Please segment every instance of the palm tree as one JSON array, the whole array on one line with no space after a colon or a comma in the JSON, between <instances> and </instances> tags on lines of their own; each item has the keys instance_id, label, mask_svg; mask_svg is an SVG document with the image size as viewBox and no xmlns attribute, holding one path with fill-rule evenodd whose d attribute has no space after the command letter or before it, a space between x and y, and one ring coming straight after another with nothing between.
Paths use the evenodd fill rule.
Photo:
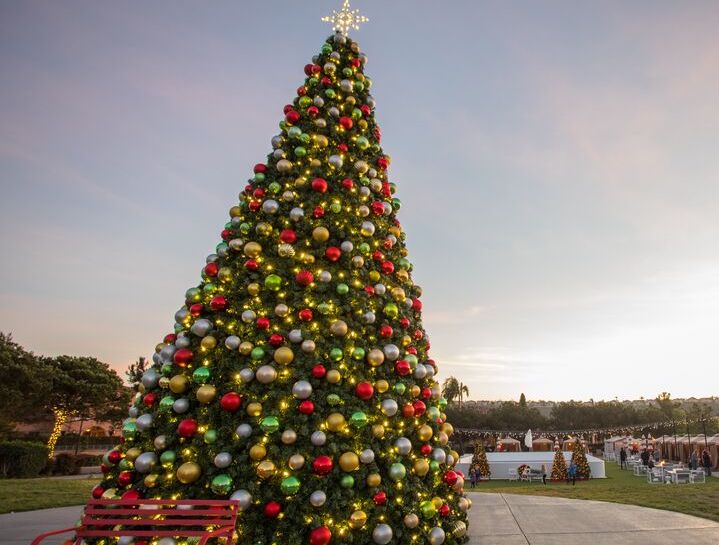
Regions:
<instances>
[{"instance_id":1,"label":"palm tree","mask_svg":"<svg viewBox=\"0 0 719 545\"><path fill-rule=\"evenodd\" d=\"M469 390L467 386L454 377L449 377L443 382L442 392L447 401L451 402L458 398L460 408L462 405L463 399L465 396L469 397Z\"/></svg>"}]
</instances>

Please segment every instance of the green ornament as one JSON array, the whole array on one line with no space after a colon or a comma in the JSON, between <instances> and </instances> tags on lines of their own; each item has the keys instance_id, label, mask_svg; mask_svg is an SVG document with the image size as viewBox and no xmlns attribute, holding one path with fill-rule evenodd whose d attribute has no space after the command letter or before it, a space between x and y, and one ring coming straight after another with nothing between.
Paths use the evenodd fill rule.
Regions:
<instances>
[{"instance_id":1,"label":"green ornament","mask_svg":"<svg viewBox=\"0 0 719 545\"><path fill-rule=\"evenodd\" d=\"M330 53L333 51L332 47L329 43L325 43L324 45L323 43L321 50L322 54L326 54L325 55Z\"/></svg>"},{"instance_id":2,"label":"green ornament","mask_svg":"<svg viewBox=\"0 0 719 545\"><path fill-rule=\"evenodd\" d=\"M312 99L309 97L305 95L305 96L300 97L298 102L300 107L302 108L306 108L312 104Z\"/></svg>"},{"instance_id":3,"label":"green ornament","mask_svg":"<svg viewBox=\"0 0 719 545\"><path fill-rule=\"evenodd\" d=\"M400 209L402 204L399 198L393 198L392 201L392 206L395 211L401 210Z\"/></svg>"},{"instance_id":4,"label":"green ornament","mask_svg":"<svg viewBox=\"0 0 719 545\"><path fill-rule=\"evenodd\" d=\"M336 394L329 394L326 398L328 404L332 406L335 406L340 404L341 402L341 398Z\"/></svg>"},{"instance_id":5,"label":"green ornament","mask_svg":"<svg viewBox=\"0 0 719 545\"><path fill-rule=\"evenodd\" d=\"M358 120L362 118L362 111L358 108L354 108L351 115L354 120Z\"/></svg>"},{"instance_id":6,"label":"green ornament","mask_svg":"<svg viewBox=\"0 0 719 545\"><path fill-rule=\"evenodd\" d=\"M132 421L126 421L123 425L122 430L122 434L124 438L129 439L134 438L135 434L137 430L134 420Z\"/></svg>"},{"instance_id":7,"label":"green ornament","mask_svg":"<svg viewBox=\"0 0 719 545\"><path fill-rule=\"evenodd\" d=\"M360 92L364 91L365 87L364 83L357 81L354 84L354 88L355 92Z\"/></svg>"},{"instance_id":8,"label":"green ornament","mask_svg":"<svg viewBox=\"0 0 719 545\"><path fill-rule=\"evenodd\" d=\"M299 137L299 141L303 144L306 145L310 143L311 142L311 138L310 134L306 133L302 133Z\"/></svg>"},{"instance_id":9,"label":"green ornament","mask_svg":"<svg viewBox=\"0 0 719 545\"><path fill-rule=\"evenodd\" d=\"M193 381L197 384L205 384L209 380L210 376L210 368L202 366L204 367L199 367L193 372L192 377Z\"/></svg>"},{"instance_id":10,"label":"green ornament","mask_svg":"<svg viewBox=\"0 0 719 545\"><path fill-rule=\"evenodd\" d=\"M432 406L428 408L427 413L430 420L437 420L440 416L440 411L436 406Z\"/></svg>"},{"instance_id":11,"label":"green ornament","mask_svg":"<svg viewBox=\"0 0 719 545\"><path fill-rule=\"evenodd\" d=\"M172 466L176 460L176 455L175 451L168 450L163 452L160 456L160 461L163 466L168 467Z\"/></svg>"},{"instance_id":12,"label":"green ornament","mask_svg":"<svg viewBox=\"0 0 719 545\"><path fill-rule=\"evenodd\" d=\"M118 469L122 471L131 470L133 469L133 463L129 460L127 458L123 458L118 464Z\"/></svg>"},{"instance_id":13,"label":"green ornament","mask_svg":"<svg viewBox=\"0 0 719 545\"><path fill-rule=\"evenodd\" d=\"M201 301L201 293L200 289L196 288L191 288L186 291L186 292L185 296L186 300L193 302L197 302Z\"/></svg>"},{"instance_id":14,"label":"green ornament","mask_svg":"<svg viewBox=\"0 0 719 545\"><path fill-rule=\"evenodd\" d=\"M212 444L216 442L218 437L217 430L211 429L205 432L203 436L203 439L206 444Z\"/></svg>"},{"instance_id":15,"label":"green ornament","mask_svg":"<svg viewBox=\"0 0 719 545\"><path fill-rule=\"evenodd\" d=\"M402 394L406 391L406 387L404 383L396 383L393 388L396 393L401 395Z\"/></svg>"},{"instance_id":16,"label":"green ornament","mask_svg":"<svg viewBox=\"0 0 719 545\"><path fill-rule=\"evenodd\" d=\"M409 260L408 259L403 257L398 260L398 264L401 269L405 270L409 270L411 266L411 264Z\"/></svg>"},{"instance_id":17,"label":"green ornament","mask_svg":"<svg viewBox=\"0 0 719 545\"><path fill-rule=\"evenodd\" d=\"M368 418L366 414L361 411L357 411L352 414L350 418L350 426L360 429L365 427L368 423Z\"/></svg>"},{"instance_id":18,"label":"green ornament","mask_svg":"<svg viewBox=\"0 0 719 545\"><path fill-rule=\"evenodd\" d=\"M265 179L265 174L260 172L256 173L255 172L254 179L257 182L263 182Z\"/></svg>"},{"instance_id":19,"label":"green ornament","mask_svg":"<svg viewBox=\"0 0 719 545\"><path fill-rule=\"evenodd\" d=\"M271 193L275 194L279 192L281 189L281 185L277 182L273 182L269 184L268 189Z\"/></svg>"},{"instance_id":20,"label":"green ornament","mask_svg":"<svg viewBox=\"0 0 719 545\"><path fill-rule=\"evenodd\" d=\"M299 491L301 484L298 478L294 476L291 476L286 478L281 481L281 488L282 492L286 495L294 495Z\"/></svg>"},{"instance_id":21,"label":"green ornament","mask_svg":"<svg viewBox=\"0 0 719 545\"><path fill-rule=\"evenodd\" d=\"M161 372L163 376L172 376L174 373L173 364L171 363L165 363L167 364L163 364L161 368Z\"/></svg>"},{"instance_id":22,"label":"green ornament","mask_svg":"<svg viewBox=\"0 0 719 545\"><path fill-rule=\"evenodd\" d=\"M306 149L302 146L296 146L294 150L294 155L297 157L304 157L307 153Z\"/></svg>"},{"instance_id":23,"label":"green ornament","mask_svg":"<svg viewBox=\"0 0 719 545\"><path fill-rule=\"evenodd\" d=\"M178 323L175 323L173 327L174 332L177 334L181 332L185 329L183 325Z\"/></svg>"},{"instance_id":24,"label":"green ornament","mask_svg":"<svg viewBox=\"0 0 719 545\"><path fill-rule=\"evenodd\" d=\"M333 213L337 213L341 212L342 208L340 203L332 203L330 206L330 211Z\"/></svg>"},{"instance_id":25,"label":"green ornament","mask_svg":"<svg viewBox=\"0 0 719 545\"><path fill-rule=\"evenodd\" d=\"M319 79L318 78L313 76L308 79L308 82L309 86L315 86L319 83Z\"/></svg>"},{"instance_id":26,"label":"green ornament","mask_svg":"<svg viewBox=\"0 0 719 545\"><path fill-rule=\"evenodd\" d=\"M331 360L337 362L335 361L339 361L343 359L343 352L341 348L333 347L330 351L329 355Z\"/></svg>"},{"instance_id":27,"label":"green ornament","mask_svg":"<svg viewBox=\"0 0 719 545\"><path fill-rule=\"evenodd\" d=\"M420 510L422 514L423 518L428 519L433 518L436 514L436 509L432 501L427 500L420 503Z\"/></svg>"},{"instance_id":28,"label":"green ornament","mask_svg":"<svg viewBox=\"0 0 719 545\"><path fill-rule=\"evenodd\" d=\"M220 242L222 243L217 244L216 249L216 253L220 254L228 250L228 245L224 242Z\"/></svg>"},{"instance_id":29,"label":"green ornament","mask_svg":"<svg viewBox=\"0 0 719 545\"><path fill-rule=\"evenodd\" d=\"M397 188L396 184L394 182L390 182L390 190L393 195L396 192Z\"/></svg>"},{"instance_id":30,"label":"green ornament","mask_svg":"<svg viewBox=\"0 0 719 545\"><path fill-rule=\"evenodd\" d=\"M393 303L389 303L384 306L383 311L383 312L388 318L393 319L397 317L399 312L397 305Z\"/></svg>"},{"instance_id":31,"label":"green ornament","mask_svg":"<svg viewBox=\"0 0 719 545\"><path fill-rule=\"evenodd\" d=\"M370 146L370 142L369 141L366 137L362 136L361 136L357 138L356 143L359 149L364 150L365 150Z\"/></svg>"},{"instance_id":32,"label":"green ornament","mask_svg":"<svg viewBox=\"0 0 719 545\"><path fill-rule=\"evenodd\" d=\"M292 126L288 131L288 136L293 139L295 139L299 138L302 133L302 131L299 127L295 126Z\"/></svg>"},{"instance_id":33,"label":"green ornament","mask_svg":"<svg viewBox=\"0 0 719 545\"><path fill-rule=\"evenodd\" d=\"M254 360L262 360L265 354L265 352L263 348L259 347L254 347L251 352L251 358Z\"/></svg>"},{"instance_id":34,"label":"green ornament","mask_svg":"<svg viewBox=\"0 0 719 545\"><path fill-rule=\"evenodd\" d=\"M350 488L354 487L355 481L354 477L350 475L343 475L340 483L342 488Z\"/></svg>"},{"instance_id":35,"label":"green ornament","mask_svg":"<svg viewBox=\"0 0 719 545\"><path fill-rule=\"evenodd\" d=\"M324 302L320 303L317 307L318 312L323 315L325 315L331 312L332 308L328 303Z\"/></svg>"},{"instance_id":36,"label":"green ornament","mask_svg":"<svg viewBox=\"0 0 719 545\"><path fill-rule=\"evenodd\" d=\"M165 396L160 400L159 407L162 409L169 409L173 406L175 399L171 396Z\"/></svg>"},{"instance_id":37,"label":"green ornament","mask_svg":"<svg viewBox=\"0 0 719 545\"><path fill-rule=\"evenodd\" d=\"M351 68L347 67L345 67L344 69L343 67L342 73L345 78L349 78L349 77L353 76L353 71Z\"/></svg>"},{"instance_id":38,"label":"green ornament","mask_svg":"<svg viewBox=\"0 0 719 545\"><path fill-rule=\"evenodd\" d=\"M359 243L358 249L363 255L367 255L371 252L371 248L369 244L365 242L364 242L360 244Z\"/></svg>"},{"instance_id":39,"label":"green ornament","mask_svg":"<svg viewBox=\"0 0 719 545\"><path fill-rule=\"evenodd\" d=\"M363 360L365 356L365 351L363 348L359 347L355 347L352 352L352 358L356 360Z\"/></svg>"},{"instance_id":40,"label":"green ornament","mask_svg":"<svg viewBox=\"0 0 719 545\"><path fill-rule=\"evenodd\" d=\"M439 400L439 406L443 409L447 406L448 402L446 398L445 397L441 397Z\"/></svg>"},{"instance_id":41,"label":"green ornament","mask_svg":"<svg viewBox=\"0 0 719 545\"><path fill-rule=\"evenodd\" d=\"M217 286L212 282L207 282L203 287L203 292L207 294L211 294L215 292L217 288Z\"/></svg>"},{"instance_id":42,"label":"green ornament","mask_svg":"<svg viewBox=\"0 0 719 545\"><path fill-rule=\"evenodd\" d=\"M440 465L438 461L432 460L429 465L430 465L430 470L435 473L440 470Z\"/></svg>"},{"instance_id":43,"label":"green ornament","mask_svg":"<svg viewBox=\"0 0 719 545\"><path fill-rule=\"evenodd\" d=\"M348 285L343 283L339 283L336 287L336 292L340 295L344 295L348 293L349 291L349 287Z\"/></svg>"},{"instance_id":44,"label":"green ornament","mask_svg":"<svg viewBox=\"0 0 719 545\"><path fill-rule=\"evenodd\" d=\"M334 99L336 96L336 92L332 89L326 89L325 91L325 95L327 98Z\"/></svg>"},{"instance_id":45,"label":"green ornament","mask_svg":"<svg viewBox=\"0 0 719 545\"><path fill-rule=\"evenodd\" d=\"M395 481L399 481L405 478L406 474L406 470L405 466L401 463L393 463L390 467L389 471L389 475L391 479Z\"/></svg>"},{"instance_id":46,"label":"green ornament","mask_svg":"<svg viewBox=\"0 0 719 545\"><path fill-rule=\"evenodd\" d=\"M227 495L232 489L233 482L231 477L228 475L223 473L215 476L211 482L211 488L214 493L220 495Z\"/></svg>"},{"instance_id":47,"label":"green ornament","mask_svg":"<svg viewBox=\"0 0 719 545\"><path fill-rule=\"evenodd\" d=\"M265 279L264 284L267 289L273 291L278 291L282 285L282 281L281 277L275 274L269 274Z\"/></svg>"},{"instance_id":48,"label":"green ornament","mask_svg":"<svg viewBox=\"0 0 719 545\"><path fill-rule=\"evenodd\" d=\"M240 224L240 231L241 233L246 235L247 234L251 231L251 225L248 223L244 222Z\"/></svg>"},{"instance_id":49,"label":"green ornament","mask_svg":"<svg viewBox=\"0 0 719 545\"><path fill-rule=\"evenodd\" d=\"M263 431L267 433L274 433L279 429L280 425L278 418L274 416L266 416L261 420L260 425Z\"/></svg>"},{"instance_id":50,"label":"green ornament","mask_svg":"<svg viewBox=\"0 0 719 545\"><path fill-rule=\"evenodd\" d=\"M417 362L417 357L415 355L410 353L406 355L404 359L411 365L412 369L416 368L418 361Z\"/></svg>"},{"instance_id":51,"label":"green ornament","mask_svg":"<svg viewBox=\"0 0 719 545\"><path fill-rule=\"evenodd\" d=\"M287 125L286 121L283 118L278 124L279 128L284 131L286 129Z\"/></svg>"}]
</instances>

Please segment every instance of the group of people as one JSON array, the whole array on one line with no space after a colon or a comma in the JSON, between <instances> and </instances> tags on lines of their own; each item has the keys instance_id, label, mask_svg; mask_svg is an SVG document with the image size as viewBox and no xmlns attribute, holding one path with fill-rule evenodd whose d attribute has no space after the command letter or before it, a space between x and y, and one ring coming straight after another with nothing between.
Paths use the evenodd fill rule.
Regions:
<instances>
[{"instance_id":1,"label":"group of people","mask_svg":"<svg viewBox=\"0 0 719 545\"><path fill-rule=\"evenodd\" d=\"M704 470L707 477L712 475L712 461L711 456L708 450L704 449L700 456L696 450L692 451L689 460L689 469L696 470L701 466ZM659 460L659 451L652 452L648 449L644 449L640 455L642 464L652 469ZM628 454L625 448L621 447L619 455L620 459L620 469L627 469L627 462Z\"/></svg>"}]
</instances>

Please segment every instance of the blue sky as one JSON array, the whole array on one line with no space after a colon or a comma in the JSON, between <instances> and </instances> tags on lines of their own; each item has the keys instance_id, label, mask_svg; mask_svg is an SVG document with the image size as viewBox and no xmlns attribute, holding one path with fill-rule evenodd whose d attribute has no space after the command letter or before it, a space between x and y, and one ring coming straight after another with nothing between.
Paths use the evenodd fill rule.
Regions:
<instances>
[{"instance_id":1,"label":"blue sky","mask_svg":"<svg viewBox=\"0 0 719 545\"><path fill-rule=\"evenodd\" d=\"M368 55L385 151L394 158L390 172L404 205L400 213L418 283L424 287L425 322L443 377L452 373L468 384L474 398L577 399L652 396L665 389L677 396L718 394L719 280L719 5L715 2L449 2L368 0L354 3L371 21L353 35ZM227 214L255 163L265 158L285 105L303 79L303 68L331 30L318 19L341 5L341 1L292 2L288 1L20 2L0 1L0 256L0 328L39 353L93 354L121 369L140 354L148 355L170 326L186 288L196 284L205 256L213 249Z\"/></svg>"}]
</instances>

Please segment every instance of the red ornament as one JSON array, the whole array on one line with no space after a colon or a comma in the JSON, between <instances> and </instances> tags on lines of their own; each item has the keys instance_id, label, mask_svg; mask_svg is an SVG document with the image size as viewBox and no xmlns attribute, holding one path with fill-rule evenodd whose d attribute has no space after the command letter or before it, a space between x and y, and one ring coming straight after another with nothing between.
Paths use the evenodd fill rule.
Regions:
<instances>
[{"instance_id":1,"label":"red ornament","mask_svg":"<svg viewBox=\"0 0 719 545\"><path fill-rule=\"evenodd\" d=\"M373 295L375 294L375 290L373 286L369 285L368 285L363 288L365 292L369 295Z\"/></svg>"},{"instance_id":2,"label":"red ornament","mask_svg":"<svg viewBox=\"0 0 719 545\"><path fill-rule=\"evenodd\" d=\"M209 263L205 266L204 271L205 275L209 277L213 277L217 275L219 268L217 264L213 262Z\"/></svg>"},{"instance_id":3,"label":"red ornament","mask_svg":"<svg viewBox=\"0 0 719 545\"><path fill-rule=\"evenodd\" d=\"M321 79L321 84L326 87L330 86L332 83L332 79L326 76Z\"/></svg>"},{"instance_id":4,"label":"red ornament","mask_svg":"<svg viewBox=\"0 0 719 545\"><path fill-rule=\"evenodd\" d=\"M146 394L143 398L143 404L148 407L149 407L153 406L157 399L157 397L155 393L150 392Z\"/></svg>"},{"instance_id":5,"label":"red ornament","mask_svg":"<svg viewBox=\"0 0 719 545\"><path fill-rule=\"evenodd\" d=\"M285 243L293 244L297 241L297 236L294 230L290 229L283 229L280 234L280 240Z\"/></svg>"},{"instance_id":6,"label":"red ornament","mask_svg":"<svg viewBox=\"0 0 719 545\"><path fill-rule=\"evenodd\" d=\"M259 268L259 263L254 259L248 259L245 263L244 265L246 269L253 272L258 270Z\"/></svg>"},{"instance_id":7,"label":"red ornament","mask_svg":"<svg viewBox=\"0 0 719 545\"><path fill-rule=\"evenodd\" d=\"M362 113L364 117L368 117L371 113L371 110L369 106L365 104L364 104L360 106L360 110Z\"/></svg>"},{"instance_id":8,"label":"red ornament","mask_svg":"<svg viewBox=\"0 0 719 545\"><path fill-rule=\"evenodd\" d=\"M373 502L377 505L385 505L387 501L386 493L383 491L378 491L373 497Z\"/></svg>"},{"instance_id":9,"label":"red ornament","mask_svg":"<svg viewBox=\"0 0 719 545\"><path fill-rule=\"evenodd\" d=\"M420 400L416 400L413 404L414 412L416 416L422 416L426 411L426 406L424 402Z\"/></svg>"},{"instance_id":10,"label":"red ornament","mask_svg":"<svg viewBox=\"0 0 719 545\"><path fill-rule=\"evenodd\" d=\"M248 206L249 210L253 212L257 212L261 207L261 202L256 200L254 200L249 202Z\"/></svg>"},{"instance_id":11,"label":"red ornament","mask_svg":"<svg viewBox=\"0 0 719 545\"><path fill-rule=\"evenodd\" d=\"M413 405L409 403L406 404L402 406L402 414L404 418L411 418L415 416L415 413Z\"/></svg>"},{"instance_id":12,"label":"red ornament","mask_svg":"<svg viewBox=\"0 0 719 545\"><path fill-rule=\"evenodd\" d=\"M100 499L105 491L105 489L98 485L94 487L93 488L91 494L94 499Z\"/></svg>"},{"instance_id":13,"label":"red ornament","mask_svg":"<svg viewBox=\"0 0 719 545\"><path fill-rule=\"evenodd\" d=\"M134 473L131 471L123 471L118 475L117 480L118 484L123 487L127 486L131 484L134 478Z\"/></svg>"},{"instance_id":14,"label":"red ornament","mask_svg":"<svg viewBox=\"0 0 719 545\"><path fill-rule=\"evenodd\" d=\"M312 105L307 108L307 114L314 118L315 117L319 114L319 108L316 106Z\"/></svg>"},{"instance_id":15,"label":"red ornament","mask_svg":"<svg viewBox=\"0 0 719 545\"><path fill-rule=\"evenodd\" d=\"M375 250L372 254L372 259L375 261L379 262L383 261L385 256L384 255L380 250Z\"/></svg>"},{"instance_id":16,"label":"red ornament","mask_svg":"<svg viewBox=\"0 0 719 545\"><path fill-rule=\"evenodd\" d=\"M221 232L221 237L223 240L227 240L231 238L232 236L232 232L228 229L223 229Z\"/></svg>"},{"instance_id":17,"label":"red ornament","mask_svg":"<svg viewBox=\"0 0 719 545\"><path fill-rule=\"evenodd\" d=\"M260 199L264 196L266 192L264 188L258 188L253 191L253 196L257 199L259 200Z\"/></svg>"},{"instance_id":18,"label":"red ornament","mask_svg":"<svg viewBox=\"0 0 719 545\"><path fill-rule=\"evenodd\" d=\"M283 108L283 114L285 114L285 115L291 111L294 110L294 106L291 104L286 104Z\"/></svg>"},{"instance_id":19,"label":"red ornament","mask_svg":"<svg viewBox=\"0 0 719 545\"><path fill-rule=\"evenodd\" d=\"M274 347L278 347L284 343L284 338L282 335L275 333L270 336L269 340L269 344Z\"/></svg>"},{"instance_id":20,"label":"red ornament","mask_svg":"<svg viewBox=\"0 0 719 545\"><path fill-rule=\"evenodd\" d=\"M204 311L204 306L200 303L196 303L191 305L189 309L191 316L196 318L202 315L203 309Z\"/></svg>"},{"instance_id":21,"label":"red ornament","mask_svg":"<svg viewBox=\"0 0 719 545\"><path fill-rule=\"evenodd\" d=\"M431 389L427 387L423 387L421 391L421 396L425 399L429 399L431 396Z\"/></svg>"},{"instance_id":22,"label":"red ornament","mask_svg":"<svg viewBox=\"0 0 719 545\"><path fill-rule=\"evenodd\" d=\"M346 178L342 180L341 184L345 189L350 190L353 188L354 184L352 179Z\"/></svg>"},{"instance_id":23,"label":"red ornament","mask_svg":"<svg viewBox=\"0 0 719 545\"><path fill-rule=\"evenodd\" d=\"M290 111L285 114L285 120L289 123L293 125L297 123L300 119L300 115L297 111L293 110Z\"/></svg>"},{"instance_id":24,"label":"red ornament","mask_svg":"<svg viewBox=\"0 0 719 545\"><path fill-rule=\"evenodd\" d=\"M440 516L445 517L447 517L450 513L450 509L449 505L445 503L440 507L439 512Z\"/></svg>"},{"instance_id":25,"label":"red ornament","mask_svg":"<svg viewBox=\"0 0 719 545\"><path fill-rule=\"evenodd\" d=\"M310 533L309 540L310 545L327 545L330 543L332 536L330 529L325 526L321 526L312 530Z\"/></svg>"},{"instance_id":26,"label":"red ornament","mask_svg":"<svg viewBox=\"0 0 719 545\"><path fill-rule=\"evenodd\" d=\"M380 336L386 338L391 337L393 333L393 329L391 326L387 324L383 324L380 328L379 332Z\"/></svg>"},{"instance_id":27,"label":"red ornament","mask_svg":"<svg viewBox=\"0 0 719 545\"><path fill-rule=\"evenodd\" d=\"M355 393L359 399L366 401L372 398L374 391L374 389L371 383L364 381L358 383L355 389Z\"/></svg>"},{"instance_id":28,"label":"red ornament","mask_svg":"<svg viewBox=\"0 0 719 545\"><path fill-rule=\"evenodd\" d=\"M372 212L376 215L383 215L385 210L384 203L381 201L374 201L371 206Z\"/></svg>"},{"instance_id":29,"label":"red ornament","mask_svg":"<svg viewBox=\"0 0 719 545\"><path fill-rule=\"evenodd\" d=\"M249 184L244 187L244 193L250 195L253 189L253 185L251 184Z\"/></svg>"},{"instance_id":30,"label":"red ornament","mask_svg":"<svg viewBox=\"0 0 719 545\"><path fill-rule=\"evenodd\" d=\"M389 165L389 160L385 157L381 157L377 159L377 165L380 169L385 170L387 169Z\"/></svg>"},{"instance_id":31,"label":"red ornament","mask_svg":"<svg viewBox=\"0 0 719 545\"><path fill-rule=\"evenodd\" d=\"M416 355L417 353L417 349L413 346L411 346L407 348L406 351L407 352L411 354Z\"/></svg>"},{"instance_id":32,"label":"red ornament","mask_svg":"<svg viewBox=\"0 0 719 545\"><path fill-rule=\"evenodd\" d=\"M257 317L256 324L257 328L261 330L267 330L270 326L270 321L268 317L263 316L258 318Z\"/></svg>"},{"instance_id":33,"label":"red ornament","mask_svg":"<svg viewBox=\"0 0 719 545\"><path fill-rule=\"evenodd\" d=\"M197 433L198 427L197 422L193 419L183 419L179 424L177 428L178 433L181 437L188 438L192 437Z\"/></svg>"},{"instance_id":34,"label":"red ornament","mask_svg":"<svg viewBox=\"0 0 719 545\"><path fill-rule=\"evenodd\" d=\"M302 270L297 273L296 278L296 282L301 286L305 287L311 284L314 280L313 274L307 270Z\"/></svg>"},{"instance_id":35,"label":"red ornament","mask_svg":"<svg viewBox=\"0 0 719 545\"><path fill-rule=\"evenodd\" d=\"M228 306L228 301L224 296L218 295L212 298L210 302L210 308L214 311L224 311Z\"/></svg>"},{"instance_id":36,"label":"red ornament","mask_svg":"<svg viewBox=\"0 0 719 545\"><path fill-rule=\"evenodd\" d=\"M421 311L422 307L422 304L420 300L415 298L412 302L412 309L417 312Z\"/></svg>"},{"instance_id":37,"label":"red ornament","mask_svg":"<svg viewBox=\"0 0 719 545\"><path fill-rule=\"evenodd\" d=\"M177 365L183 367L187 365L191 362L193 358L193 353L191 349L185 348L181 348L176 351L174 355L174 360Z\"/></svg>"},{"instance_id":38,"label":"red ornament","mask_svg":"<svg viewBox=\"0 0 719 545\"><path fill-rule=\"evenodd\" d=\"M321 178L314 178L311 183L312 190L319 193L324 193L328 190L328 185L327 181Z\"/></svg>"},{"instance_id":39,"label":"red ornament","mask_svg":"<svg viewBox=\"0 0 719 545\"><path fill-rule=\"evenodd\" d=\"M271 518L275 518L279 515L282 510L282 506L279 502L271 501L265 505L264 509L264 513L266 517Z\"/></svg>"},{"instance_id":40,"label":"red ornament","mask_svg":"<svg viewBox=\"0 0 719 545\"><path fill-rule=\"evenodd\" d=\"M342 143L338 145L337 146L337 150L341 152L342 153L347 153L349 149L347 145L348 144Z\"/></svg>"},{"instance_id":41,"label":"red ornament","mask_svg":"<svg viewBox=\"0 0 719 545\"><path fill-rule=\"evenodd\" d=\"M414 331L412 335L414 340L421 340L424 336L424 332L421 330L418 329Z\"/></svg>"},{"instance_id":42,"label":"red ornament","mask_svg":"<svg viewBox=\"0 0 719 545\"><path fill-rule=\"evenodd\" d=\"M230 392L223 395L220 400L220 405L223 410L234 413L238 411L242 404L242 397L238 393L234 392Z\"/></svg>"},{"instance_id":43,"label":"red ornament","mask_svg":"<svg viewBox=\"0 0 719 545\"><path fill-rule=\"evenodd\" d=\"M427 456L432 452L432 448L430 444L424 444L420 447L420 451L422 455Z\"/></svg>"},{"instance_id":44,"label":"red ornament","mask_svg":"<svg viewBox=\"0 0 719 545\"><path fill-rule=\"evenodd\" d=\"M325 213L324 209L322 206L318 206L313 209L313 216L315 219L319 219L323 217L324 217Z\"/></svg>"},{"instance_id":45,"label":"red ornament","mask_svg":"<svg viewBox=\"0 0 719 545\"><path fill-rule=\"evenodd\" d=\"M135 500L141 498L141 494L138 490L133 488L128 490L122 494L121 498L124 500Z\"/></svg>"},{"instance_id":46,"label":"red ornament","mask_svg":"<svg viewBox=\"0 0 719 545\"><path fill-rule=\"evenodd\" d=\"M401 318L399 321L401 327L406 329L410 324L410 322L408 318Z\"/></svg>"},{"instance_id":47,"label":"red ornament","mask_svg":"<svg viewBox=\"0 0 719 545\"><path fill-rule=\"evenodd\" d=\"M355 68L359 68L361 64L361 59L357 57L353 57L355 58L350 59L350 65ZM363 105L363 106L368 107L367 105Z\"/></svg>"},{"instance_id":48,"label":"red ornament","mask_svg":"<svg viewBox=\"0 0 719 545\"><path fill-rule=\"evenodd\" d=\"M394 241L392 239L388 238L384 240L382 244L384 249L387 250L391 249L394 245Z\"/></svg>"},{"instance_id":49,"label":"red ornament","mask_svg":"<svg viewBox=\"0 0 719 545\"><path fill-rule=\"evenodd\" d=\"M411 367L408 361L404 360L400 360L395 363L395 372L401 376L407 376L411 371Z\"/></svg>"},{"instance_id":50,"label":"red ornament","mask_svg":"<svg viewBox=\"0 0 719 545\"><path fill-rule=\"evenodd\" d=\"M311 400L307 399L300 402L298 408L299 412L306 415L311 415L314 411L314 404Z\"/></svg>"},{"instance_id":51,"label":"red ornament","mask_svg":"<svg viewBox=\"0 0 719 545\"><path fill-rule=\"evenodd\" d=\"M303 86L299 87L298 86L297 93L300 96L305 96L307 92L307 88Z\"/></svg>"},{"instance_id":52,"label":"red ornament","mask_svg":"<svg viewBox=\"0 0 719 545\"><path fill-rule=\"evenodd\" d=\"M313 74L313 64L306 64L304 68L304 71L305 75L310 76Z\"/></svg>"},{"instance_id":53,"label":"red ornament","mask_svg":"<svg viewBox=\"0 0 719 545\"><path fill-rule=\"evenodd\" d=\"M314 459L312 466L313 466L313 470L316 475L325 476L331 472L333 467L333 463L332 458L326 455L320 455Z\"/></svg>"},{"instance_id":54,"label":"red ornament","mask_svg":"<svg viewBox=\"0 0 719 545\"><path fill-rule=\"evenodd\" d=\"M351 117L343 116L339 118L339 124L346 130L347 130L351 129L353 125L353 121Z\"/></svg>"},{"instance_id":55,"label":"red ornament","mask_svg":"<svg viewBox=\"0 0 719 545\"><path fill-rule=\"evenodd\" d=\"M381 266L382 270L385 274L390 274L394 272L394 266L392 262L390 261L384 261Z\"/></svg>"},{"instance_id":56,"label":"red ornament","mask_svg":"<svg viewBox=\"0 0 719 545\"><path fill-rule=\"evenodd\" d=\"M313 318L313 313L311 309L307 308L301 310L298 314L298 316L301 321L308 322L312 320Z\"/></svg>"},{"instance_id":57,"label":"red ornament","mask_svg":"<svg viewBox=\"0 0 719 545\"><path fill-rule=\"evenodd\" d=\"M383 182L382 187L382 195L388 198L392 195L392 188L388 182Z\"/></svg>"},{"instance_id":58,"label":"red ornament","mask_svg":"<svg viewBox=\"0 0 719 545\"><path fill-rule=\"evenodd\" d=\"M457 481L459 477L455 471L451 470L450 470L445 473L443 478L444 482L450 486L453 486Z\"/></svg>"},{"instance_id":59,"label":"red ornament","mask_svg":"<svg viewBox=\"0 0 719 545\"><path fill-rule=\"evenodd\" d=\"M163 339L163 342L166 344L170 344L174 343L176 339L176 335L173 333L169 333L171 334L167 334Z\"/></svg>"},{"instance_id":60,"label":"red ornament","mask_svg":"<svg viewBox=\"0 0 719 545\"><path fill-rule=\"evenodd\" d=\"M312 376L315 378L319 379L323 378L326 374L326 369L324 365L322 364L316 364L312 369Z\"/></svg>"},{"instance_id":61,"label":"red ornament","mask_svg":"<svg viewBox=\"0 0 719 545\"><path fill-rule=\"evenodd\" d=\"M326 249L325 254L328 260L332 262L337 262L340 258L342 253L340 248L333 246L331 246Z\"/></svg>"},{"instance_id":62,"label":"red ornament","mask_svg":"<svg viewBox=\"0 0 719 545\"><path fill-rule=\"evenodd\" d=\"M259 163L255 165L253 169L254 173L264 173L267 171L267 167L265 164Z\"/></svg>"}]
</instances>

